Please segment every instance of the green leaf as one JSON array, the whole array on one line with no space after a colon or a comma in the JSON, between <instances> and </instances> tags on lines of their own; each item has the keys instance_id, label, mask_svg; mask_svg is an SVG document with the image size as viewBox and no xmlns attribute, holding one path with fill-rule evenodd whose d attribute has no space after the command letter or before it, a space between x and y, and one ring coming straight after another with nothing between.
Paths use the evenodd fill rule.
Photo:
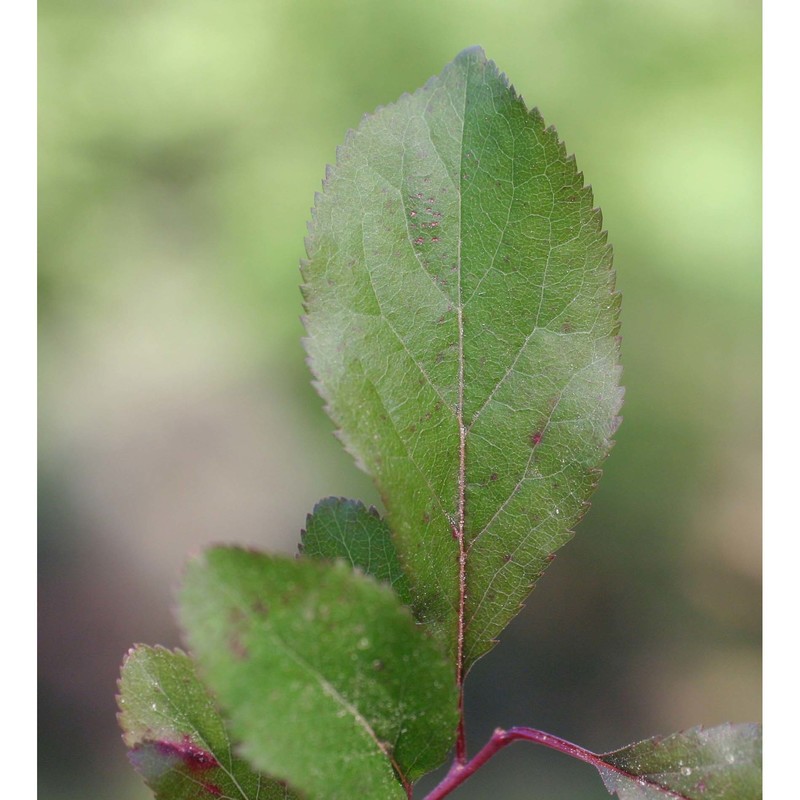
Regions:
<instances>
[{"instance_id":1,"label":"green leaf","mask_svg":"<svg viewBox=\"0 0 800 800\"><path fill-rule=\"evenodd\" d=\"M130 650L123 664L118 699L120 713L119 717L131 762L160 800L200 800L224 797L233 800L288 800L299 797L280 782L257 773L243 760L233 755L233 747L222 719L216 710L212 698L196 676L192 661L182 652L139 645Z\"/></svg>"},{"instance_id":2,"label":"green leaf","mask_svg":"<svg viewBox=\"0 0 800 800\"><path fill-rule=\"evenodd\" d=\"M209 683L230 715L232 729L243 742L242 752L256 767L284 779L314 799L366 797L405 798L405 785L442 763L453 741L457 718L457 699L450 668L436 640L419 627L391 589L339 562L288 559L234 549L215 548L189 566L181 596L181 615L191 645Z\"/></svg>"},{"instance_id":3,"label":"green leaf","mask_svg":"<svg viewBox=\"0 0 800 800\"><path fill-rule=\"evenodd\" d=\"M375 508L366 509L362 502L332 497L318 502L312 513L307 517L306 530L302 532L301 552L307 557L331 560L341 558L379 580L392 586L404 604L411 604L411 599L406 578L401 569L388 526L380 517Z\"/></svg>"},{"instance_id":4,"label":"green leaf","mask_svg":"<svg viewBox=\"0 0 800 800\"><path fill-rule=\"evenodd\" d=\"M308 354L316 384L348 450L378 483L418 617L442 632L457 663L459 683L470 664L489 649L585 511L615 430L622 398L618 363L619 295L615 294L611 250L590 190L554 131L519 97L479 48L464 51L424 88L367 117L339 150L315 205L303 268Z\"/></svg>"},{"instance_id":5,"label":"green leaf","mask_svg":"<svg viewBox=\"0 0 800 800\"><path fill-rule=\"evenodd\" d=\"M599 764L598 768L610 794L616 793L623 800L666 800L671 797L687 800L759 800L762 796L762 730L760 724L727 725L708 729L696 728L666 737L649 739L598 757L606 766Z\"/></svg>"}]
</instances>

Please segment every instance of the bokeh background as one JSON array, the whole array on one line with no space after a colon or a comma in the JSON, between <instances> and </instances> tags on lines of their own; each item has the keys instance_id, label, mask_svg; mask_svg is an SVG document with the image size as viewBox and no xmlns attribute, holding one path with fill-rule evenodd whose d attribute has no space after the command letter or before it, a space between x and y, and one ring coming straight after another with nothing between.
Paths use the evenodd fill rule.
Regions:
<instances>
[{"instance_id":1,"label":"bokeh background","mask_svg":"<svg viewBox=\"0 0 800 800\"><path fill-rule=\"evenodd\" d=\"M592 510L492 654L476 665L468 685L469 739L475 750L497 725L530 724L600 750L693 725L760 719L760 110L761 8L754 0L616 0L364 2L248 0L40 0L40 797L50 800L95 797L144 800L150 795L128 766L115 722L115 682L120 659L131 642L179 643L172 612L174 588L187 553L222 540L293 553L306 512L324 495L347 495L378 503L376 492L335 441L304 366L298 269L310 204L336 146L364 113L422 84L465 46L479 43L558 130L594 187L614 248L623 303L625 417ZM591 769L553 753L515 744L460 790L459 798L598 799L608 796Z\"/></svg>"}]
</instances>

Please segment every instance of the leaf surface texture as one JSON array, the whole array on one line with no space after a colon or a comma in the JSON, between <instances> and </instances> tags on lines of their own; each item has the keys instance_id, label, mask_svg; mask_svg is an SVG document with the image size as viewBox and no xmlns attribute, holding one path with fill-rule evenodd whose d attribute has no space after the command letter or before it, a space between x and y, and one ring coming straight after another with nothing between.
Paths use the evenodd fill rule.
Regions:
<instances>
[{"instance_id":1,"label":"leaf surface texture","mask_svg":"<svg viewBox=\"0 0 800 800\"><path fill-rule=\"evenodd\" d=\"M760 725L752 724L728 725L707 729L699 727L663 738L651 738L599 757L609 766L598 766L607 789L622 800L667 800L674 798L689 800L759 800L762 796L762 731Z\"/></svg>"},{"instance_id":2,"label":"leaf surface texture","mask_svg":"<svg viewBox=\"0 0 800 800\"><path fill-rule=\"evenodd\" d=\"M302 536L301 552L306 557L320 559L343 559L353 567L360 569L392 587L404 604L410 604L411 600L406 577L402 571L388 525L374 508L368 509L359 501L331 497L320 501L308 517Z\"/></svg>"},{"instance_id":3,"label":"leaf surface texture","mask_svg":"<svg viewBox=\"0 0 800 800\"><path fill-rule=\"evenodd\" d=\"M316 200L303 269L308 353L317 386L346 446L379 486L417 615L442 634L462 671L483 654L517 611L556 549L567 541L598 480L598 466L609 450L622 399L618 362L619 296L613 291L612 254L590 191L554 130L520 98L478 48L465 51L422 89L369 116L346 138Z\"/></svg>"}]
</instances>

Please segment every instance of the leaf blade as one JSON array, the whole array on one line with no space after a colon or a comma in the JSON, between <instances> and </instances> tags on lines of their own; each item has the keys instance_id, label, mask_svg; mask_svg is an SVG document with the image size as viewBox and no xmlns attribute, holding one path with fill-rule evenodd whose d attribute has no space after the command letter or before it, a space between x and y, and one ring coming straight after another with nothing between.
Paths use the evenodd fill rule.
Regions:
<instances>
[{"instance_id":1,"label":"leaf blade","mask_svg":"<svg viewBox=\"0 0 800 800\"><path fill-rule=\"evenodd\" d=\"M131 762L159 800L196 800L226 796L238 800L291 800L299 797L281 782L257 773L242 759L234 755L230 738L210 695L197 677L191 660L182 652L138 645L129 652L123 664L118 700L120 711L119 718Z\"/></svg>"},{"instance_id":2,"label":"leaf blade","mask_svg":"<svg viewBox=\"0 0 800 800\"><path fill-rule=\"evenodd\" d=\"M253 764L290 782L314 798L345 798L359 795L392 798L406 796L392 765L408 782L441 763L451 745L458 715L448 665L435 642L417 626L391 589L351 570L347 564L288 559L217 547L189 566L181 595L181 618L193 649L209 681L230 714L231 726L243 741L242 750Z\"/></svg>"},{"instance_id":3,"label":"leaf blade","mask_svg":"<svg viewBox=\"0 0 800 800\"><path fill-rule=\"evenodd\" d=\"M402 571L394 544L388 526L373 507L367 510L362 502L332 497L320 501L308 517L305 530L301 532L302 542L299 550L304 557L330 560L339 558L392 587L404 605L410 605L411 597L406 577Z\"/></svg>"},{"instance_id":4,"label":"leaf blade","mask_svg":"<svg viewBox=\"0 0 800 800\"><path fill-rule=\"evenodd\" d=\"M708 729L698 727L663 738L658 737L642 741L597 757L611 769L598 768L610 794L616 793L623 800L662 800L666 798L684 798L688 800L759 800L762 795L762 728L756 724L726 725Z\"/></svg>"},{"instance_id":5,"label":"leaf blade","mask_svg":"<svg viewBox=\"0 0 800 800\"><path fill-rule=\"evenodd\" d=\"M611 252L589 189L555 133L518 96L479 49L463 53L423 88L378 111L347 137L316 201L303 269L309 361L319 389L348 449L375 479L383 497L403 567L410 580L416 614L445 636L460 672L490 648L584 512L598 478L598 467L610 448L621 400L618 361L619 296L614 293Z\"/></svg>"}]
</instances>

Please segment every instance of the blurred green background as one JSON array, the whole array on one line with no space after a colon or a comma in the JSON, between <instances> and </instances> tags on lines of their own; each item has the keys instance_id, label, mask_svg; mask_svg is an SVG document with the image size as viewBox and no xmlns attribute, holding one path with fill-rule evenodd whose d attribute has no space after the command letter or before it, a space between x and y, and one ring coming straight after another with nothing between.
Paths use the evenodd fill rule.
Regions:
<instances>
[{"instance_id":1,"label":"blurred green background","mask_svg":"<svg viewBox=\"0 0 800 800\"><path fill-rule=\"evenodd\" d=\"M750 0L631 0L376 2L233 0L40 0L40 796L49 800L95 797L142 800L150 795L129 768L115 723L115 682L120 658L133 641L177 644L172 595L186 554L209 542L234 541L292 553L306 514L320 496L349 495L377 503L376 493L335 441L304 366L298 267L309 209L336 146L365 113L419 86L465 46L479 43L559 132L594 186L615 251L623 305L625 420L592 510L497 648L474 669L467 687L471 749L481 746L495 725L532 724L599 750L693 725L760 719L760 108L761 8ZM518 744L500 755L457 796L589 800L608 796L589 767Z\"/></svg>"}]
</instances>

